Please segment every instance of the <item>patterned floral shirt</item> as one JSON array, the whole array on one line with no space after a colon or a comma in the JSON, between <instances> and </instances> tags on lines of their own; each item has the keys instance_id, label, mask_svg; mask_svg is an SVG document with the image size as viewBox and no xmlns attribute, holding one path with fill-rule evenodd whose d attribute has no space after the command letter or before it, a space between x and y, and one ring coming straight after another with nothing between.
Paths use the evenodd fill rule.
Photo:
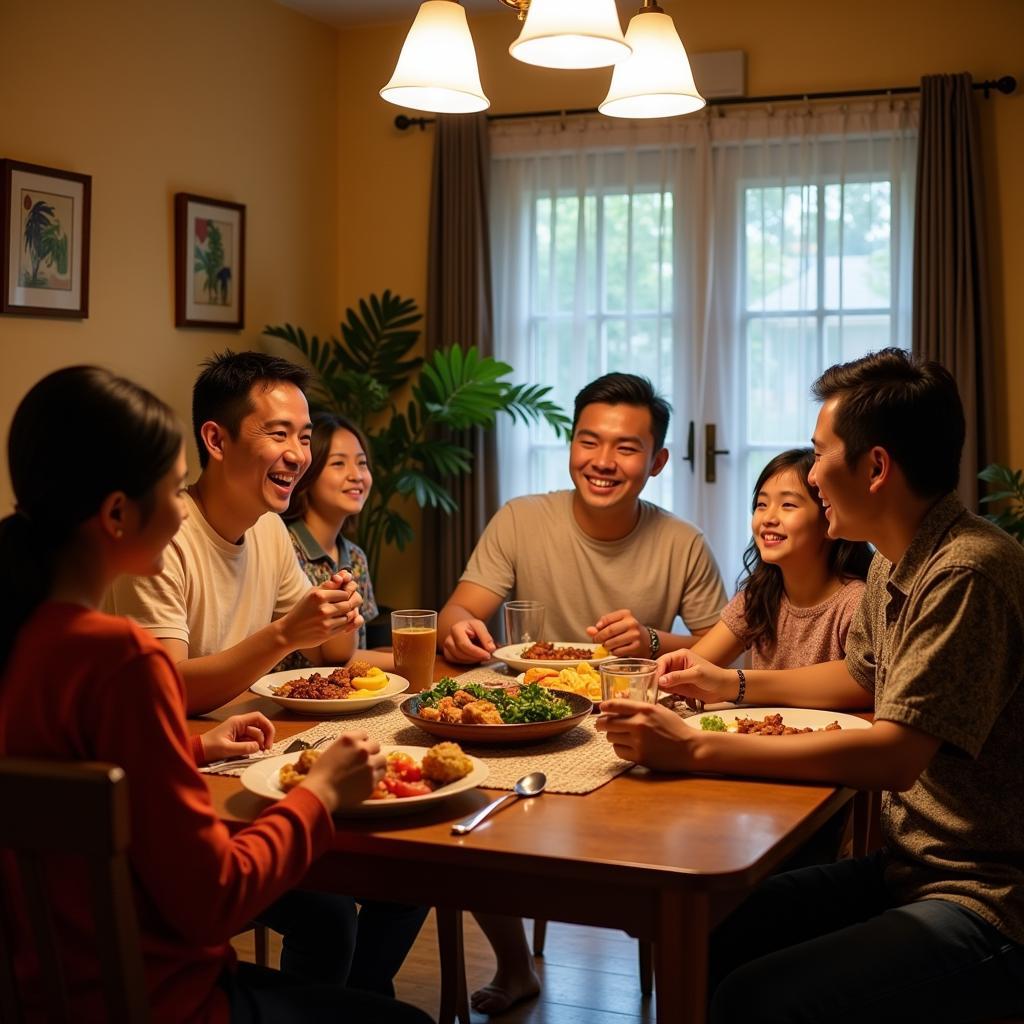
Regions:
<instances>
[{"instance_id":1,"label":"patterned floral shirt","mask_svg":"<svg viewBox=\"0 0 1024 1024\"><path fill-rule=\"evenodd\" d=\"M360 610L364 620L368 622L377 616L378 610L374 595L365 552L357 545L340 535L338 539L339 561L335 562L312 535L301 519L288 524L288 530L299 565L314 586L326 582L343 566L351 566L351 572L363 601ZM300 651L295 651L279 663L275 670L307 669L311 664ZM357 647L365 649L367 637L365 623L358 632Z\"/></svg>"}]
</instances>

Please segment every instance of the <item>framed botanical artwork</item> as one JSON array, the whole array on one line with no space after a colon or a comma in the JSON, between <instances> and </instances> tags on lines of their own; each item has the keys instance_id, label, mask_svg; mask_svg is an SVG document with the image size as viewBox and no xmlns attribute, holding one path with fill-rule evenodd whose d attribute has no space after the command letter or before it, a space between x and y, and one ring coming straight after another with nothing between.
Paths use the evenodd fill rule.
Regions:
<instances>
[{"instance_id":1,"label":"framed botanical artwork","mask_svg":"<svg viewBox=\"0 0 1024 1024\"><path fill-rule=\"evenodd\" d=\"M88 317L89 252L91 176L3 158L0 166L0 312L24 315L82 318Z\"/></svg>"},{"instance_id":2,"label":"framed botanical artwork","mask_svg":"<svg viewBox=\"0 0 1024 1024\"><path fill-rule=\"evenodd\" d=\"M175 195L175 325L181 327L241 329L244 325L245 205L183 193Z\"/></svg>"}]
</instances>

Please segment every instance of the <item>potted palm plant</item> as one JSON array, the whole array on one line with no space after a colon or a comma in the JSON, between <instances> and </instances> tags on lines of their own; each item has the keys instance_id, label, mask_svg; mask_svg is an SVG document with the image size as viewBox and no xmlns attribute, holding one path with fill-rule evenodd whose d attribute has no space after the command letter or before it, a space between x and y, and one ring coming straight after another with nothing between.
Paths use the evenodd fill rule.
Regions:
<instances>
[{"instance_id":1,"label":"potted palm plant","mask_svg":"<svg viewBox=\"0 0 1024 1024\"><path fill-rule=\"evenodd\" d=\"M987 518L1011 534L1024 545L1024 473L1020 470L1013 471L1007 467L997 464L991 464L977 474L980 479L994 486L995 490L980 498L981 503L1006 502L999 512L987 514Z\"/></svg>"},{"instance_id":2,"label":"potted palm plant","mask_svg":"<svg viewBox=\"0 0 1024 1024\"><path fill-rule=\"evenodd\" d=\"M309 396L313 407L346 415L361 427L368 441L375 484L359 517L354 539L366 552L372 576L385 543L403 550L414 537L414 528L395 505L398 498L413 498L420 507L436 507L450 514L457 506L445 484L472 468L472 452L459 441L458 432L475 427L492 428L501 413L523 422L547 421L564 438L570 437L571 420L549 396L548 386L511 383L505 379L514 371L508 364L459 346L436 351L427 360L410 354L418 339L421 314L415 302L386 291L359 301L357 311L349 307L340 326L342 338L322 339L290 324L265 327L264 332L299 349L314 372Z\"/></svg>"}]
</instances>

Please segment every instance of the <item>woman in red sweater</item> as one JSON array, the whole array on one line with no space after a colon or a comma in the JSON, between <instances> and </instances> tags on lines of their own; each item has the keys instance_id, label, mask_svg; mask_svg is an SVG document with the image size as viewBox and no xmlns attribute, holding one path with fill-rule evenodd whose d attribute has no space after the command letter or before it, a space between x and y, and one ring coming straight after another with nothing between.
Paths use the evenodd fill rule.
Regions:
<instances>
[{"instance_id":1,"label":"woman in red sweater","mask_svg":"<svg viewBox=\"0 0 1024 1024\"><path fill-rule=\"evenodd\" d=\"M325 750L305 782L233 837L215 815L196 764L269 747L274 725L259 712L235 716L197 738L187 735L182 681L161 645L132 623L97 611L107 586L121 573L154 574L161 568L164 548L182 522L185 461L180 430L170 409L145 390L100 368L80 366L54 372L34 386L14 413L7 452L17 511L0 522L0 562L5 568L0 607L0 755L113 762L125 768L130 782L132 837L130 854L151 1009L157 1022L391 1021L418 1024L429 1020L421 1011L383 997L332 986L303 986L274 971L236 962L228 940L254 916L301 880L312 861L328 847L334 832L331 813L366 797L384 770L379 747L362 732L349 732ZM84 874L63 858L48 872L76 1021L104 1019ZM18 884L11 862L2 860L0 879L19 919ZM23 952L17 962L19 976L29 993L35 982L34 964Z\"/></svg>"}]
</instances>

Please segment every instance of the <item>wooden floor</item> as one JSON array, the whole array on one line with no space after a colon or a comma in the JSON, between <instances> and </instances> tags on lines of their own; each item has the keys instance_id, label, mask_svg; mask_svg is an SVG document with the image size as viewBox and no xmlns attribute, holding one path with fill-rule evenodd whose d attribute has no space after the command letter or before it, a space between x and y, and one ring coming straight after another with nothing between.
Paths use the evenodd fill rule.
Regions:
<instances>
[{"instance_id":1,"label":"wooden floor","mask_svg":"<svg viewBox=\"0 0 1024 1024\"><path fill-rule=\"evenodd\" d=\"M542 995L492 1019L504 1024L651 1024L654 1020L654 1000L641 997L638 980L637 941L620 932L550 922L543 957L535 961L543 986ZM436 1016L439 1002L438 963L434 919L431 913L397 980L398 997ZM490 980L494 967L493 952L469 914L464 916L468 989L472 991ZM241 959L253 959L252 931L234 940ZM272 964L276 967L278 950L277 937L272 935ZM473 1024L480 1024L492 1018L473 1013ZM527 934L532 937L532 922L527 922Z\"/></svg>"}]
</instances>

